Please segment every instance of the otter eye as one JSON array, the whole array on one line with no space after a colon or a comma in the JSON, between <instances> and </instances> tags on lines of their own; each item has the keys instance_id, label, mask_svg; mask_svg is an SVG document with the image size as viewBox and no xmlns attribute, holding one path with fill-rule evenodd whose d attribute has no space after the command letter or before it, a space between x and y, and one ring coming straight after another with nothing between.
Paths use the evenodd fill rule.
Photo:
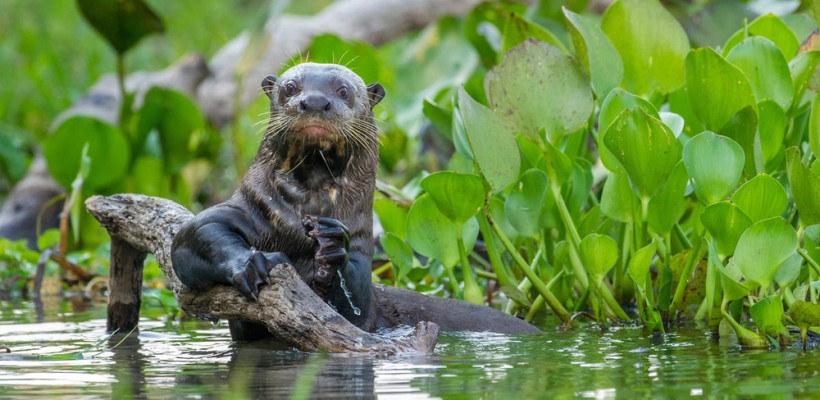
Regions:
<instances>
[{"instance_id":1,"label":"otter eye","mask_svg":"<svg viewBox=\"0 0 820 400\"><path fill-rule=\"evenodd\" d=\"M296 94L297 88L294 82L291 81L286 83L284 87L285 93L288 97L292 96Z\"/></svg>"},{"instance_id":2,"label":"otter eye","mask_svg":"<svg viewBox=\"0 0 820 400\"><path fill-rule=\"evenodd\" d=\"M338 89L337 90L337 95L342 99L347 99L347 98L349 94L348 90L346 86L343 86Z\"/></svg>"}]
</instances>

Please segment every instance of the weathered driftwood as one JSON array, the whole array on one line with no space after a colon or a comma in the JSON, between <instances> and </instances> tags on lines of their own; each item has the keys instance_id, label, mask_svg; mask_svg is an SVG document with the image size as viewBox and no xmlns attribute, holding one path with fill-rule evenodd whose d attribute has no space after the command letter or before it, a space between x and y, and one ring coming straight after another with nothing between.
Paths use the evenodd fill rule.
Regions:
<instances>
[{"instance_id":1,"label":"weathered driftwood","mask_svg":"<svg viewBox=\"0 0 820 400\"><path fill-rule=\"evenodd\" d=\"M193 293L180 283L172 268L170 254L172 238L181 226L193 216L187 209L169 200L134 194L125 194L107 197L95 196L86 201L87 208L109 232L112 238L110 287L112 292L109 304L109 330L129 331L135 327L139 308L139 283L135 279L141 275L142 263L146 253L154 254L163 272L167 276L181 308L194 315L207 319L240 319L263 324L277 338L305 351L350 352L373 352L381 354L393 354L403 352L432 352L437 340L438 327L435 323L419 322L411 334L398 338L387 338L362 331L347 321L318 298L291 267L284 265L277 266L271 273L269 284L261 289L257 302L249 301L232 287L219 286L200 293Z\"/></svg>"}]
</instances>

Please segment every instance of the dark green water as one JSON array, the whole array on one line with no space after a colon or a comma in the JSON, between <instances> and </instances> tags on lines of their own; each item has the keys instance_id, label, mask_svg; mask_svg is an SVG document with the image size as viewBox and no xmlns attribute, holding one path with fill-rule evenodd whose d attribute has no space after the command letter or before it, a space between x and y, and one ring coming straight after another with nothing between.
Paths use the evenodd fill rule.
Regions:
<instances>
[{"instance_id":1,"label":"dark green water","mask_svg":"<svg viewBox=\"0 0 820 400\"><path fill-rule=\"evenodd\" d=\"M537 398L809 398L820 399L820 348L805 352L792 348L781 351L742 351L731 341L712 341L699 328L683 329L664 335L647 336L640 328L616 328L603 333L591 325L565 334L549 330L542 335L512 336L489 334L445 334L433 355L382 358L312 355L279 348L273 343L231 344L226 326L193 321L165 322L161 317L142 319L140 334L114 347L114 340L105 340L105 306L56 302L39 315L31 302L12 304L0 302L0 342L14 350L11 354L0 353L0 399L65 398L288 398L296 387L311 390L309 397L413 399L432 398L459 399L498 398L507 400Z\"/></svg>"}]
</instances>

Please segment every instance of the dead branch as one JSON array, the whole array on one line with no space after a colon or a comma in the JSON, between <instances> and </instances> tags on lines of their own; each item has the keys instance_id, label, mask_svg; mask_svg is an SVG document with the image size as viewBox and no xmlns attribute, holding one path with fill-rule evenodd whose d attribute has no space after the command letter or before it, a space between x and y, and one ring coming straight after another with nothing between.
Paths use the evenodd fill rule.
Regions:
<instances>
[{"instance_id":1,"label":"dead branch","mask_svg":"<svg viewBox=\"0 0 820 400\"><path fill-rule=\"evenodd\" d=\"M95 196L86 201L87 208L112 235L112 246L116 241L119 257L116 261L112 249L112 271L115 265L133 264L132 260L141 254L153 253L176 296L181 308L203 319L239 319L262 324L277 338L303 351L324 351L338 353L353 353L368 352L382 354L392 354L404 352L432 352L437 340L438 327L435 323L419 322L411 334L398 338L387 338L365 332L351 324L318 298L290 266L280 265L271 272L271 283L261 289L257 303L249 301L232 287L219 286L200 293L191 292L180 283L171 266L170 250L173 237L183 224L193 216L187 209L169 200L134 194L126 194L107 197ZM120 299L118 304L133 304L133 295L122 298L112 293L112 299ZM123 256L124 248L130 248L130 253ZM115 285L112 281L112 292Z\"/></svg>"}]
</instances>

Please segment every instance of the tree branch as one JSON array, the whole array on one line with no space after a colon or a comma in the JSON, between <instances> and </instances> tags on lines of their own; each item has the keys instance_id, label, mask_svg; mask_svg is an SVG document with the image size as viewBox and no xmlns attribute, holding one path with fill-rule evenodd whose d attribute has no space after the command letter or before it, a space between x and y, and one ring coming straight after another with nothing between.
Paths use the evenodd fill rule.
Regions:
<instances>
[{"instance_id":1,"label":"tree branch","mask_svg":"<svg viewBox=\"0 0 820 400\"><path fill-rule=\"evenodd\" d=\"M170 254L173 235L193 216L187 209L169 200L136 194L126 194L107 197L93 196L86 201L87 210L107 229L113 240L126 242L135 253L153 253L163 272L167 277L181 308L203 319L237 319L264 324L275 337L303 351L352 352L372 352L382 354L393 354L405 352L432 352L437 341L438 327L435 323L419 322L413 331L398 338L388 338L364 332L351 324L318 298L291 266L279 265L270 273L271 283L263 287L256 302L249 301L232 287L218 286L203 292L190 292L179 280L172 269ZM118 253L124 252L121 246Z\"/></svg>"}]
</instances>

